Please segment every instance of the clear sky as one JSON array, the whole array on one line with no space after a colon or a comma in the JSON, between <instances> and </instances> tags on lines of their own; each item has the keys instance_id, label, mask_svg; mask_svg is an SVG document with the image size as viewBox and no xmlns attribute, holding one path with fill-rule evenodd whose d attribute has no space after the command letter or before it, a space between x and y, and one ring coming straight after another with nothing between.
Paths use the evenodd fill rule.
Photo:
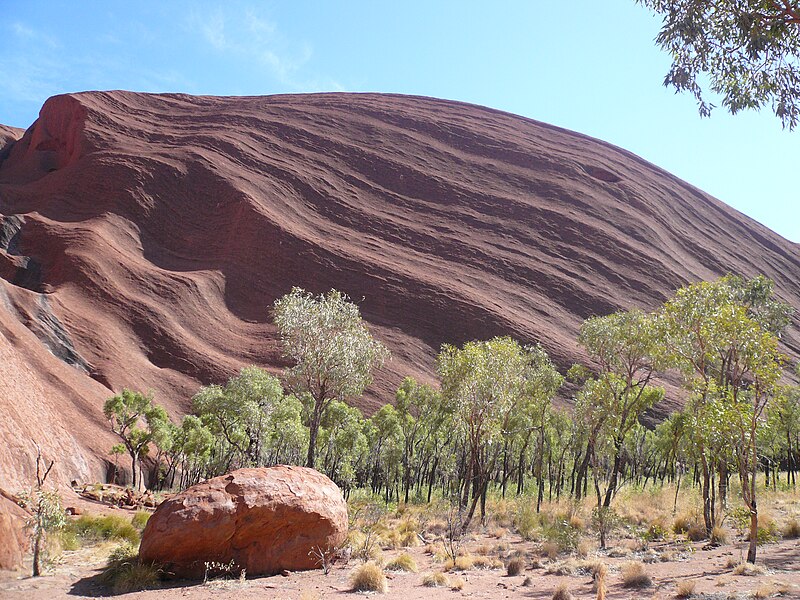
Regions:
<instances>
[{"instance_id":1,"label":"clear sky","mask_svg":"<svg viewBox=\"0 0 800 600\"><path fill-rule=\"evenodd\" d=\"M700 119L691 97L675 95L661 84L670 59L653 45L660 21L632 0L573 0L565 3L540 0L411 0L384 3L374 0L177 0L141 2L110 0L0 0L0 123L26 128L34 121L45 98L59 93L97 89L225 95L251 95L324 91L371 91L426 95L481 104L589 134L628 149L724 201L795 242L800 242L800 131L786 132L768 110L731 116L718 108L710 119Z\"/></svg>"}]
</instances>

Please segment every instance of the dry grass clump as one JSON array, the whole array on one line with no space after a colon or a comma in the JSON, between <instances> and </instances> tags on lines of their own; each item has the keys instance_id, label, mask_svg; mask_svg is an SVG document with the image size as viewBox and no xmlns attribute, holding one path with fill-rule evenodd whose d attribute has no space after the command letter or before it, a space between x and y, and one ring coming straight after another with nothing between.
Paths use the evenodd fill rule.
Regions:
<instances>
[{"instance_id":1,"label":"dry grass clump","mask_svg":"<svg viewBox=\"0 0 800 600\"><path fill-rule=\"evenodd\" d=\"M423 577L423 585L427 587L450 587L450 581L448 577L445 573L441 572L437 572L428 574Z\"/></svg>"},{"instance_id":2,"label":"dry grass clump","mask_svg":"<svg viewBox=\"0 0 800 600\"><path fill-rule=\"evenodd\" d=\"M762 599L771 597L776 594L777 590L775 586L768 582L762 584L756 589L751 591L749 595L752 598L758 599Z\"/></svg>"},{"instance_id":3,"label":"dry grass clump","mask_svg":"<svg viewBox=\"0 0 800 600\"><path fill-rule=\"evenodd\" d=\"M706 531L704 527L698 524L694 523L689 526L686 532L686 536L690 541L697 542L706 539Z\"/></svg>"},{"instance_id":4,"label":"dry grass clump","mask_svg":"<svg viewBox=\"0 0 800 600\"><path fill-rule=\"evenodd\" d=\"M492 547L487 544L483 544L475 548L474 552L479 555L484 556L486 556L492 553Z\"/></svg>"},{"instance_id":5,"label":"dry grass clump","mask_svg":"<svg viewBox=\"0 0 800 600\"><path fill-rule=\"evenodd\" d=\"M623 583L623 587L628 588L634 588L638 589L651 586L653 581L647 572L644 564L639 561L629 561L622 566L621 572Z\"/></svg>"},{"instance_id":6,"label":"dry grass clump","mask_svg":"<svg viewBox=\"0 0 800 600\"><path fill-rule=\"evenodd\" d=\"M507 562L506 569L508 576L515 576L520 575L524 571L525 567L525 560L520 557L515 557Z\"/></svg>"},{"instance_id":7,"label":"dry grass clump","mask_svg":"<svg viewBox=\"0 0 800 600\"><path fill-rule=\"evenodd\" d=\"M418 570L417 564L411 555L407 553L403 553L392 560L386 565L386 569L392 571L399 571L412 572L416 573Z\"/></svg>"},{"instance_id":8,"label":"dry grass clump","mask_svg":"<svg viewBox=\"0 0 800 600\"><path fill-rule=\"evenodd\" d=\"M551 560L553 560L557 558L560 552L560 548L557 543L548 541L542 544L541 551L541 555Z\"/></svg>"},{"instance_id":9,"label":"dry grass clump","mask_svg":"<svg viewBox=\"0 0 800 600\"><path fill-rule=\"evenodd\" d=\"M728 540L727 531L723 527L719 526L715 526L712 530L710 542L715 545L723 545L727 544Z\"/></svg>"},{"instance_id":10,"label":"dry grass clump","mask_svg":"<svg viewBox=\"0 0 800 600\"><path fill-rule=\"evenodd\" d=\"M552 600L573 600L573 596L570 591L568 586L566 583L562 583L557 587L552 596Z\"/></svg>"},{"instance_id":11,"label":"dry grass clump","mask_svg":"<svg viewBox=\"0 0 800 600\"><path fill-rule=\"evenodd\" d=\"M673 521L672 529L674 534L683 534L687 533L691 526L699 526L699 525L693 515L683 513L676 516Z\"/></svg>"},{"instance_id":12,"label":"dry grass clump","mask_svg":"<svg viewBox=\"0 0 800 600\"><path fill-rule=\"evenodd\" d=\"M352 574L350 579L352 591L369 591L381 593L386 593L387 589L387 580L381 568L377 565L373 563L365 563L357 568Z\"/></svg>"},{"instance_id":13,"label":"dry grass clump","mask_svg":"<svg viewBox=\"0 0 800 600\"><path fill-rule=\"evenodd\" d=\"M501 569L505 566L502 561L496 558L491 558L484 556L478 556L472 558L472 567L478 569Z\"/></svg>"},{"instance_id":14,"label":"dry grass clump","mask_svg":"<svg viewBox=\"0 0 800 600\"><path fill-rule=\"evenodd\" d=\"M131 519L131 524L138 530L142 531L146 525L152 513L144 510L137 510L134 514Z\"/></svg>"},{"instance_id":15,"label":"dry grass clump","mask_svg":"<svg viewBox=\"0 0 800 600\"><path fill-rule=\"evenodd\" d=\"M685 579L680 581L676 585L676 597L681 598L688 598L693 597L696 586L696 581L692 579Z\"/></svg>"},{"instance_id":16,"label":"dry grass clump","mask_svg":"<svg viewBox=\"0 0 800 600\"><path fill-rule=\"evenodd\" d=\"M766 570L761 565L757 565L747 562L741 562L734 567L732 571L733 575L746 576L756 576L765 574Z\"/></svg>"},{"instance_id":17,"label":"dry grass clump","mask_svg":"<svg viewBox=\"0 0 800 600\"><path fill-rule=\"evenodd\" d=\"M157 565L142 563L139 559L135 547L129 543L125 543L114 550L110 556L106 566L99 579L101 583L111 590L113 594L122 594L156 588L160 585L161 570Z\"/></svg>"},{"instance_id":18,"label":"dry grass clump","mask_svg":"<svg viewBox=\"0 0 800 600\"><path fill-rule=\"evenodd\" d=\"M587 539L582 539L578 544L576 551L577 555L581 558L586 558L594 549L595 545L593 540Z\"/></svg>"},{"instance_id":19,"label":"dry grass clump","mask_svg":"<svg viewBox=\"0 0 800 600\"><path fill-rule=\"evenodd\" d=\"M586 530L586 526L584 519L580 516L576 514L572 514L567 521L570 527L581 532Z\"/></svg>"},{"instance_id":20,"label":"dry grass clump","mask_svg":"<svg viewBox=\"0 0 800 600\"><path fill-rule=\"evenodd\" d=\"M428 521L424 528L424 532L432 536L440 536L444 535L447 531L447 524L444 520L438 519L433 519Z\"/></svg>"},{"instance_id":21,"label":"dry grass clump","mask_svg":"<svg viewBox=\"0 0 800 600\"><path fill-rule=\"evenodd\" d=\"M796 518L792 518L785 524L782 533L783 537L787 539L795 539L800 538L800 523Z\"/></svg>"},{"instance_id":22,"label":"dry grass clump","mask_svg":"<svg viewBox=\"0 0 800 600\"><path fill-rule=\"evenodd\" d=\"M135 544L139 543L140 535L139 530L133 525L131 521L120 515L111 515L102 516L83 515L68 525L68 529L72 531L81 538L92 541L109 540L120 540Z\"/></svg>"},{"instance_id":23,"label":"dry grass clump","mask_svg":"<svg viewBox=\"0 0 800 600\"><path fill-rule=\"evenodd\" d=\"M450 589L453 591L459 591L464 588L465 582L461 577L455 577L450 580Z\"/></svg>"},{"instance_id":24,"label":"dry grass clump","mask_svg":"<svg viewBox=\"0 0 800 600\"><path fill-rule=\"evenodd\" d=\"M568 560L556 562L548 565L545 569L545 573L560 576L571 576L577 574L579 566L577 562L573 559L568 559Z\"/></svg>"},{"instance_id":25,"label":"dry grass clump","mask_svg":"<svg viewBox=\"0 0 800 600\"><path fill-rule=\"evenodd\" d=\"M460 571L467 571L473 568L476 559L469 555L464 555L462 556L458 556L455 561L449 560L445 565L445 570Z\"/></svg>"},{"instance_id":26,"label":"dry grass clump","mask_svg":"<svg viewBox=\"0 0 800 600\"><path fill-rule=\"evenodd\" d=\"M488 535L493 538L500 539L507 535L507 529L503 527L494 527L489 530Z\"/></svg>"}]
</instances>

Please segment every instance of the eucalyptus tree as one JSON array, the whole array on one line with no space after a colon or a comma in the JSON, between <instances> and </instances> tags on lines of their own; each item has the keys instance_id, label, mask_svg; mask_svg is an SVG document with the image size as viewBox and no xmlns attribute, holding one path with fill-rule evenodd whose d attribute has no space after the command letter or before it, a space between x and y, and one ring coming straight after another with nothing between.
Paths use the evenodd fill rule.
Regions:
<instances>
[{"instance_id":1,"label":"eucalyptus tree","mask_svg":"<svg viewBox=\"0 0 800 600\"><path fill-rule=\"evenodd\" d=\"M507 435L514 415L525 406L525 399L530 397L531 386L535 385L531 373L536 367L537 351L525 348L509 337L499 337L486 341L466 342L462 348L444 344L438 358L438 369L442 384L442 394L445 400L453 403L457 426L463 431L466 443L467 458L465 474L467 483L462 500L466 504L471 493L471 500L462 527L465 531L474 516L478 501L481 500L481 519L485 519L485 497L490 477L500 454L503 436Z\"/></svg>"},{"instance_id":2,"label":"eucalyptus tree","mask_svg":"<svg viewBox=\"0 0 800 600\"><path fill-rule=\"evenodd\" d=\"M365 420L359 409L338 401L332 401L324 412L317 442L319 452L323 459L322 470L347 493L356 484L358 471L366 469L369 462L368 440L365 431Z\"/></svg>"},{"instance_id":3,"label":"eucalyptus tree","mask_svg":"<svg viewBox=\"0 0 800 600\"><path fill-rule=\"evenodd\" d=\"M419 383L411 377L406 377L397 390L394 403L403 441L403 484L404 502L408 503L412 481L421 481L421 472L426 448L436 449L435 439L439 429L452 417L452 410L443 402L440 392L428 384Z\"/></svg>"},{"instance_id":4,"label":"eucalyptus tree","mask_svg":"<svg viewBox=\"0 0 800 600\"><path fill-rule=\"evenodd\" d=\"M662 16L663 24L655 42L672 57L672 65L663 82L680 92L688 92L696 98L701 116L708 116L713 108L702 88L701 83L720 96L723 104L732 115L744 109L756 109L769 104L785 128L794 129L800 116L800 3L793 0L722 0L711 2L704 0L636 0Z\"/></svg>"},{"instance_id":5,"label":"eucalyptus tree","mask_svg":"<svg viewBox=\"0 0 800 600\"><path fill-rule=\"evenodd\" d=\"M300 288L294 288L291 292L276 301L273 308L273 317L277 327L285 357L294 364L285 370L285 380L289 389L297 395L308 394L313 401L308 421L309 437L306 466L313 468L320 422L327 407L334 401L344 401L359 396L372 381L372 372L383 364L390 354L383 344L373 338L361 317L358 307L348 300L347 296L335 290L316 297Z\"/></svg>"},{"instance_id":6,"label":"eucalyptus tree","mask_svg":"<svg viewBox=\"0 0 800 600\"><path fill-rule=\"evenodd\" d=\"M595 469L599 466L597 446L604 437L607 441L607 451L611 461L604 493L600 489L596 477L597 506L608 509L617 490L626 438L639 421L641 416L663 398L663 389L651 386L650 382L655 372L666 366L666 357L662 350L659 317L636 309L588 319L581 326L578 340L598 366L598 373L586 380L578 398L577 411L587 417L595 436L590 439L589 457Z\"/></svg>"},{"instance_id":7,"label":"eucalyptus tree","mask_svg":"<svg viewBox=\"0 0 800 600\"><path fill-rule=\"evenodd\" d=\"M217 468L218 472L226 472L234 467L259 466L265 464L264 441L269 439L272 413L282 402L284 395L280 381L261 368L252 366L241 369L238 375L231 377L224 386L213 385L202 387L192 399L194 412L216 438Z\"/></svg>"},{"instance_id":8,"label":"eucalyptus tree","mask_svg":"<svg viewBox=\"0 0 800 600\"><path fill-rule=\"evenodd\" d=\"M158 432L162 431L169 418L165 410L160 406L153 403L152 392L145 394L127 389L104 402L103 411L104 415L109 422L111 429L121 440L131 458L132 480L133 488L141 484L141 477L137 477L137 467L141 458L148 454L150 444Z\"/></svg>"},{"instance_id":9,"label":"eucalyptus tree","mask_svg":"<svg viewBox=\"0 0 800 600\"><path fill-rule=\"evenodd\" d=\"M755 562L756 553L757 515L755 476L758 463L757 445L758 429L762 423L766 406L777 390L777 384L782 372L782 358L778 350L778 337L788 321L792 309L772 298L772 282L762 276L749 280L728 276L713 282L700 282L682 288L664 305L663 312L667 344L678 366L684 374L691 395L689 403L695 423L694 450L703 467L702 491L705 526L709 534L715 519L711 485L712 468L720 470L720 483L726 479L726 459L713 459L710 449L714 447L713 435L725 439L727 434L719 428L728 426L735 441L731 448L742 485L743 500L751 515L751 533L748 561Z\"/></svg>"},{"instance_id":10,"label":"eucalyptus tree","mask_svg":"<svg viewBox=\"0 0 800 600\"><path fill-rule=\"evenodd\" d=\"M769 408L769 419L776 434L780 439L782 450L786 453L784 458L787 466L787 484L796 486L796 473L800 465L800 386L792 385L783 387L772 404Z\"/></svg>"}]
</instances>

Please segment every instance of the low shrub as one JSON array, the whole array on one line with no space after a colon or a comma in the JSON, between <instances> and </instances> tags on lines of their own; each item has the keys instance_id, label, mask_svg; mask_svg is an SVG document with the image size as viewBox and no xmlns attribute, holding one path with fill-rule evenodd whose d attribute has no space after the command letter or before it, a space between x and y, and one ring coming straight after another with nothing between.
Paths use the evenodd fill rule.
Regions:
<instances>
[{"instance_id":1,"label":"low shrub","mask_svg":"<svg viewBox=\"0 0 800 600\"><path fill-rule=\"evenodd\" d=\"M508 561L506 568L507 574L510 576L515 576L520 575L524 571L525 567L525 562L523 558L519 557L515 557Z\"/></svg>"},{"instance_id":2,"label":"low shrub","mask_svg":"<svg viewBox=\"0 0 800 600\"><path fill-rule=\"evenodd\" d=\"M717 545L723 545L727 544L728 540L727 533L725 529L719 526L715 526L712 530L711 536L710 540L712 544Z\"/></svg>"},{"instance_id":3,"label":"low shrub","mask_svg":"<svg viewBox=\"0 0 800 600\"><path fill-rule=\"evenodd\" d=\"M101 583L111 590L112 594L122 594L156 588L160 586L160 578L162 571L157 565L142 563L138 557L135 547L129 543L125 543L114 550L110 556L106 566L99 579Z\"/></svg>"},{"instance_id":4,"label":"low shrub","mask_svg":"<svg viewBox=\"0 0 800 600\"><path fill-rule=\"evenodd\" d=\"M696 586L696 581L691 579L680 580L676 585L676 596L679 598L688 598L693 597Z\"/></svg>"},{"instance_id":5,"label":"low shrub","mask_svg":"<svg viewBox=\"0 0 800 600\"><path fill-rule=\"evenodd\" d=\"M704 527L698 524L691 524L686 532L686 535L689 540L695 542L700 541L706 539L706 531Z\"/></svg>"},{"instance_id":6,"label":"low shrub","mask_svg":"<svg viewBox=\"0 0 800 600\"><path fill-rule=\"evenodd\" d=\"M748 562L742 562L735 566L732 571L733 575L746 576L757 576L765 574L765 570L762 566L753 564Z\"/></svg>"},{"instance_id":7,"label":"low shrub","mask_svg":"<svg viewBox=\"0 0 800 600\"><path fill-rule=\"evenodd\" d=\"M631 561L626 563L622 567L621 572L623 583L623 587L628 588L634 588L638 589L651 586L653 581L645 568L644 564L638 561Z\"/></svg>"},{"instance_id":8,"label":"low shrub","mask_svg":"<svg viewBox=\"0 0 800 600\"><path fill-rule=\"evenodd\" d=\"M445 573L438 572L428 574L423 577L423 585L427 587L450 587L450 581L448 577Z\"/></svg>"},{"instance_id":9,"label":"low shrub","mask_svg":"<svg viewBox=\"0 0 800 600\"><path fill-rule=\"evenodd\" d=\"M407 553L403 553L386 564L386 569L392 571L403 571L416 573L418 570L417 564L411 555Z\"/></svg>"},{"instance_id":10,"label":"low shrub","mask_svg":"<svg viewBox=\"0 0 800 600\"><path fill-rule=\"evenodd\" d=\"M366 563L357 567L351 576L351 589L354 591L368 591L382 593L386 593L387 589L387 580L381 568L373 563Z\"/></svg>"},{"instance_id":11,"label":"low shrub","mask_svg":"<svg viewBox=\"0 0 800 600\"><path fill-rule=\"evenodd\" d=\"M451 578L450 583L450 589L453 591L458 591L462 590L465 584L464 580L460 577L454 577L456 578Z\"/></svg>"},{"instance_id":12,"label":"low shrub","mask_svg":"<svg viewBox=\"0 0 800 600\"><path fill-rule=\"evenodd\" d=\"M566 583L562 583L557 587L552 596L552 600L573 600L573 596L570 591L568 586Z\"/></svg>"},{"instance_id":13,"label":"low shrub","mask_svg":"<svg viewBox=\"0 0 800 600\"><path fill-rule=\"evenodd\" d=\"M107 515L101 516L83 515L68 525L68 529L74 532L83 539L92 541L109 540L117 540L126 541L132 544L139 543L140 533L129 520L119 515Z\"/></svg>"},{"instance_id":14,"label":"low shrub","mask_svg":"<svg viewBox=\"0 0 800 600\"><path fill-rule=\"evenodd\" d=\"M795 539L800 538L800 522L796 519L792 518L785 525L782 531L783 537L787 539Z\"/></svg>"},{"instance_id":15,"label":"low shrub","mask_svg":"<svg viewBox=\"0 0 800 600\"><path fill-rule=\"evenodd\" d=\"M135 512L131 519L131 525L140 531L144 529L152 513L142 510L140 510Z\"/></svg>"}]
</instances>

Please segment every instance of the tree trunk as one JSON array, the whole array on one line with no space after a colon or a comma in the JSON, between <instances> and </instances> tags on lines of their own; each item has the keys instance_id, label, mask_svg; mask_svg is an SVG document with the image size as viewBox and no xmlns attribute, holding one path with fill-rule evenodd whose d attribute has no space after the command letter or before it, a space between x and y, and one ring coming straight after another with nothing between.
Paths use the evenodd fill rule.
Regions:
<instances>
[{"instance_id":1,"label":"tree trunk","mask_svg":"<svg viewBox=\"0 0 800 600\"><path fill-rule=\"evenodd\" d=\"M747 562L754 564L756 560L757 548L758 524L758 512L755 498L753 498L750 508L750 537L747 558Z\"/></svg>"},{"instance_id":2,"label":"tree trunk","mask_svg":"<svg viewBox=\"0 0 800 600\"><path fill-rule=\"evenodd\" d=\"M307 455L306 467L315 468L316 443L321 419L322 409L322 403L315 400L315 407L309 425L309 443Z\"/></svg>"}]
</instances>

